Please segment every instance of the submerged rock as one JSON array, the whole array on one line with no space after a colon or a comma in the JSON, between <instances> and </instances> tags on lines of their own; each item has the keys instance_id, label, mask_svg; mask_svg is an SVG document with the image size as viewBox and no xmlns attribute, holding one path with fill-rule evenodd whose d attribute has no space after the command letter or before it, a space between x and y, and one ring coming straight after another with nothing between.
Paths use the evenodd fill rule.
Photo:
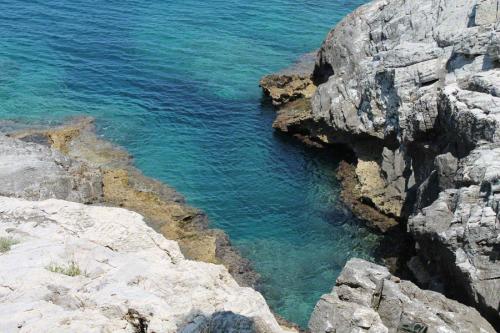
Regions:
<instances>
[{"instance_id":1,"label":"submerged rock","mask_svg":"<svg viewBox=\"0 0 500 333\"><path fill-rule=\"evenodd\" d=\"M323 295L316 306L309 323L310 333L349 332L413 332L417 333L426 332L448 332L452 333L464 332L495 332L494 328L474 309L447 298L436 292L422 290L409 281L401 280L388 272L387 268L359 259L353 259L348 262L337 280L336 286L330 294Z\"/></svg>"},{"instance_id":2,"label":"submerged rock","mask_svg":"<svg viewBox=\"0 0 500 333\"><path fill-rule=\"evenodd\" d=\"M5 332L206 332L282 332L262 296L251 288L240 287L223 266L186 260L175 241L168 240L147 226L139 214L119 208L90 206L53 199L35 202L12 198L0 197L0 237L16 240L9 250L0 254L0 331Z\"/></svg>"}]
</instances>

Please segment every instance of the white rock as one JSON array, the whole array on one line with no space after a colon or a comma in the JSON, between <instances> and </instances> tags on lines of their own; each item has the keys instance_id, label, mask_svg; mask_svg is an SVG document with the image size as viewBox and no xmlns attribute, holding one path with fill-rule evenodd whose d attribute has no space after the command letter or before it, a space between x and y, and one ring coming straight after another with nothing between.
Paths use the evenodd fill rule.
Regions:
<instances>
[{"instance_id":1,"label":"white rock","mask_svg":"<svg viewBox=\"0 0 500 333\"><path fill-rule=\"evenodd\" d=\"M34 202L0 196L0 237L9 237L19 242L8 251L0 255L0 333L15 332L177 332L190 323L213 318L219 319L218 325L230 325L233 318L244 318L251 326L249 332L282 332L262 296L252 289L239 287L224 267L216 265L186 260L181 253L176 242L168 240L146 225L140 215L123 209L82 205L53 199L39 202ZM49 271L49 265L67 266L73 261L81 271L81 275L71 276Z\"/></svg>"}]
</instances>

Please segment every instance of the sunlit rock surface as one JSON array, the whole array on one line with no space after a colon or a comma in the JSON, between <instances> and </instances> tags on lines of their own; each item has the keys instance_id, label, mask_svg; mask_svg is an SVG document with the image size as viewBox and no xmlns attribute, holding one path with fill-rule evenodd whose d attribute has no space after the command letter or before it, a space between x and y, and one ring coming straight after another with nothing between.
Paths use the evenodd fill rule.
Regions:
<instances>
[{"instance_id":1,"label":"sunlit rock surface","mask_svg":"<svg viewBox=\"0 0 500 333\"><path fill-rule=\"evenodd\" d=\"M240 287L223 266L186 260L175 241L168 240L147 226L139 214L118 208L90 206L53 199L35 202L0 196L0 237L11 240L12 245L0 254L0 332L204 332L206 327L223 327L235 329L239 332L282 332L261 295L252 289Z\"/></svg>"}]
</instances>

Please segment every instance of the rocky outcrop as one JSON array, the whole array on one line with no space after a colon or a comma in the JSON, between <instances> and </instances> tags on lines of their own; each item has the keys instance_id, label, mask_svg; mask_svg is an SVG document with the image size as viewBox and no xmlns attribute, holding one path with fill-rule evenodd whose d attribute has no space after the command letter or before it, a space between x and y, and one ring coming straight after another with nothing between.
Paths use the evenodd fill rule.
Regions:
<instances>
[{"instance_id":1,"label":"rocky outcrop","mask_svg":"<svg viewBox=\"0 0 500 333\"><path fill-rule=\"evenodd\" d=\"M299 120L292 116L299 110L290 110L288 117L292 121L280 121L279 129L307 132L313 137L326 142L347 143L357 152L360 163L360 180L364 199L385 214L398 218L408 216L405 206L407 194L429 176L424 159L432 161L436 154L433 149L443 149L427 143L439 134L439 110L445 96L452 96L451 86L461 86L465 89L480 90L482 94L495 91L494 85L496 72L495 54L498 41L498 22L487 13L497 13L497 1L445 1L438 4L433 1L387 1L378 0L361 7L341 22L330 33L320 49L313 78L321 83L312 99L312 105L307 116L303 109ZM445 95L441 93L444 86L449 87ZM476 126L488 126L484 122Z\"/></svg>"},{"instance_id":2,"label":"rocky outcrop","mask_svg":"<svg viewBox=\"0 0 500 333\"><path fill-rule=\"evenodd\" d=\"M312 333L343 332L371 332L375 333L392 332L448 332L452 333L467 332L495 332L494 328L474 309L449 299L438 293L419 289L416 285L408 281L402 280L390 274L386 268L360 259L353 259L348 262L340 275L332 292L323 296L317 304L310 320L309 327Z\"/></svg>"},{"instance_id":3,"label":"rocky outcrop","mask_svg":"<svg viewBox=\"0 0 500 333\"><path fill-rule=\"evenodd\" d=\"M362 7L349 16L330 32L319 53L315 76L329 79L319 87L312 101L311 117L315 123L323 125L313 129L328 141L343 142L352 146L359 157L360 181L364 198L383 213L397 217L406 217L412 213L407 198L429 175L434 157L448 147L442 147L447 144L436 139L444 130L442 122L451 120L444 107L447 102L457 105L455 98L474 103L483 98L467 90L456 96L457 89L469 89L473 86L484 85L483 78L490 78L484 75L474 78L475 73L496 70L488 50L495 44L498 33L498 21L482 16L485 11L497 12L497 1L483 1L476 5L475 1L445 1L438 4L433 1L395 1L374 1ZM470 141L481 132L491 139L491 116L479 119L475 124L471 113L467 118L457 110L454 114L461 114L459 122L470 123L469 132L459 137L463 141L457 149L465 151L472 148ZM460 125L455 122L448 124L447 130ZM482 96L488 91L483 89Z\"/></svg>"},{"instance_id":4,"label":"rocky outcrop","mask_svg":"<svg viewBox=\"0 0 500 333\"><path fill-rule=\"evenodd\" d=\"M0 135L0 180L1 184L0 195L6 196L21 197L33 200L41 200L51 198L58 198L76 202L91 203L101 200L103 195L102 182L102 176L99 170L88 165L73 160L46 146L38 144L31 144Z\"/></svg>"},{"instance_id":5,"label":"rocky outcrop","mask_svg":"<svg viewBox=\"0 0 500 333\"><path fill-rule=\"evenodd\" d=\"M266 95L269 96L273 104L277 106L283 105L289 102L300 99L310 99L316 90L316 86L312 79L312 73L314 66L315 53L311 53L303 56L292 66L277 73L265 76L260 80L260 85Z\"/></svg>"},{"instance_id":6,"label":"rocky outcrop","mask_svg":"<svg viewBox=\"0 0 500 333\"><path fill-rule=\"evenodd\" d=\"M175 241L168 240L148 226L139 214L120 208L92 206L52 199L44 201L28 201L0 196L0 240L11 242L0 252L0 332L206 332L282 332L262 296L251 288L240 287L223 266L186 260Z\"/></svg>"},{"instance_id":7,"label":"rocky outcrop","mask_svg":"<svg viewBox=\"0 0 500 333\"><path fill-rule=\"evenodd\" d=\"M407 223L408 231L415 241L417 256L410 265L423 280L425 285L443 290L449 295L476 307L495 324L500 326L500 222L498 216L498 160L495 149L499 143L500 69L499 55L500 43L500 4L498 0L375 0L361 7L343 20L329 33L318 54L313 80L320 83L308 109L297 110L292 108L279 115L278 129L307 136L312 141L347 144L356 154L354 197L397 222Z\"/></svg>"},{"instance_id":8,"label":"rocky outcrop","mask_svg":"<svg viewBox=\"0 0 500 333\"><path fill-rule=\"evenodd\" d=\"M170 239L178 241L184 255L190 259L225 265L240 285L254 286L259 276L251 269L249 261L241 257L231 244L224 232L208 227L208 220L205 214L185 204L183 197L174 190L159 182L144 176L132 165L131 158L126 152L110 143L100 139L93 133L93 119L83 118L57 128L25 129L18 129L7 136L0 135L0 195L35 200L40 200L53 198L90 204L106 204L127 208L144 216L148 224Z\"/></svg>"},{"instance_id":9,"label":"rocky outcrop","mask_svg":"<svg viewBox=\"0 0 500 333\"><path fill-rule=\"evenodd\" d=\"M280 105L302 98L311 98L316 89L316 88L309 75L290 74L271 74L273 75L266 76L260 81L260 85L264 91L271 99L274 105Z\"/></svg>"},{"instance_id":10,"label":"rocky outcrop","mask_svg":"<svg viewBox=\"0 0 500 333\"><path fill-rule=\"evenodd\" d=\"M409 230L416 240L420 257L427 262L428 271L436 277L432 282L441 284L449 294L470 304L474 304L493 320L498 317L500 309L500 226L498 218L500 198L498 185L500 177L500 149L498 144L487 144L476 148L465 158L459 161L447 159L441 155L436 159L440 161L447 160L439 165L435 183L447 185L450 181L457 186L442 191L431 205L423 209L409 221Z\"/></svg>"},{"instance_id":11,"label":"rocky outcrop","mask_svg":"<svg viewBox=\"0 0 500 333\"><path fill-rule=\"evenodd\" d=\"M386 233L398 226L397 221L376 209L370 205L363 204L362 200L363 196L356 171L360 169L349 163L342 161L337 170L337 178L341 181L342 185L341 197L344 204L346 204L355 215L364 217L366 225L372 229L378 230L384 233Z\"/></svg>"}]
</instances>

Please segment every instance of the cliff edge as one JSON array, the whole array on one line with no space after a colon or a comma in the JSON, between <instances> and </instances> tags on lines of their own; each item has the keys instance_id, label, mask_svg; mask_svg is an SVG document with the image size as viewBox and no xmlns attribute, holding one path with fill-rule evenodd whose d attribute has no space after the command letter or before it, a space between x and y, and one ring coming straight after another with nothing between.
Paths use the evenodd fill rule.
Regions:
<instances>
[{"instance_id":1,"label":"cliff edge","mask_svg":"<svg viewBox=\"0 0 500 333\"><path fill-rule=\"evenodd\" d=\"M262 296L251 288L240 287L223 266L191 261L184 258L176 242L168 240L147 226L139 214L119 208L91 206L59 200L33 201L4 197L0 197L0 241L4 244L0 258L0 331L5 332L183 332L227 331L231 328L239 328L238 332L282 332Z\"/></svg>"},{"instance_id":2,"label":"cliff edge","mask_svg":"<svg viewBox=\"0 0 500 333\"><path fill-rule=\"evenodd\" d=\"M258 276L249 268L249 263L234 250L223 232L209 228L205 214L185 204L184 199L172 189L143 175L133 167L130 156L124 151L96 136L92 130L92 120L85 118L60 127L17 130L0 137L0 332L180 332L184 333L215 332L265 333L290 331L280 326L260 293L246 286L254 284Z\"/></svg>"}]
</instances>

